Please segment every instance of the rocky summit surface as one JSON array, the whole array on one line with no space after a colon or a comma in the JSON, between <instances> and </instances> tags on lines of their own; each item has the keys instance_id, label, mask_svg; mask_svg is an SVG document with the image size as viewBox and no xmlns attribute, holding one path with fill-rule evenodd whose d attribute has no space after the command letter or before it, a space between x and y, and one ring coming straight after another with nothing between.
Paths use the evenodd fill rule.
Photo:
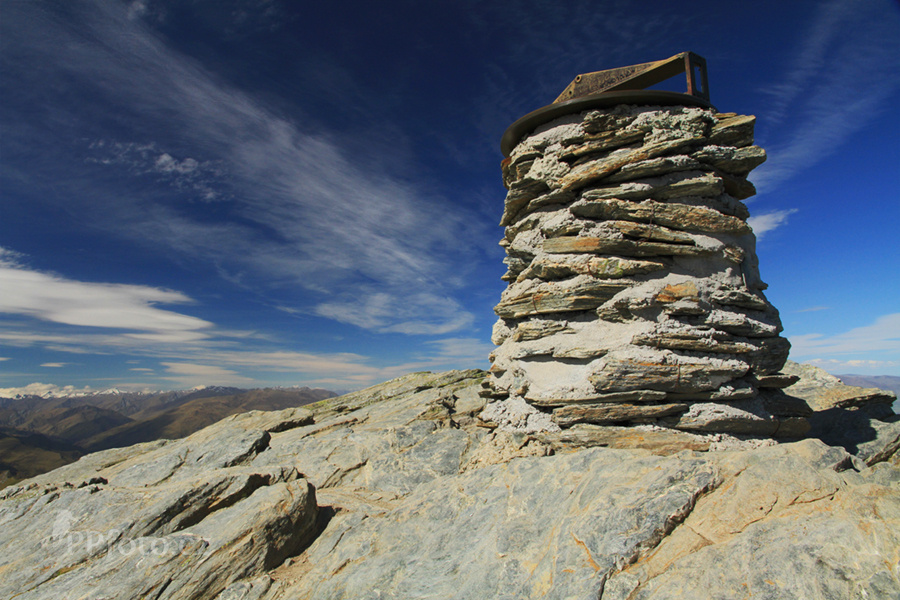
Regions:
<instances>
[{"instance_id":1,"label":"rocky summit surface","mask_svg":"<svg viewBox=\"0 0 900 600\"><path fill-rule=\"evenodd\" d=\"M705 598L813 599L900 598L900 458L897 453L900 422L880 408L893 397L842 385L812 368L797 366L799 399L813 406L812 429L828 439L845 419L855 424L841 439L785 441L693 433L655 427L612 427L580 422L565 430L532 435L491 429L482 417L486 401L479 396L485 372L416 373L358 392L300 408L234 415L181 440L152 442L99 452L0 492L0 597L22 600L100 598L259 600L536 598L626 600Z\"/></svg>"}]
</instances>

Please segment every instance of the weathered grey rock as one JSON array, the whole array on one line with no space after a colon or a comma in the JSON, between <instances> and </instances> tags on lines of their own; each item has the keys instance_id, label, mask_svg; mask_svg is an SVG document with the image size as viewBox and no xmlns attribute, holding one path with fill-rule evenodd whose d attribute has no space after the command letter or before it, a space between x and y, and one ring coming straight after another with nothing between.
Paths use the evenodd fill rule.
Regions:
<instances>
[{"instance_id":1,"label":"weathered grey rock","mask_svg":"<svg viewBox=\"0 0 900 600\"><path fill-rule=\"evenodd\" d=\"M532 434L545 431L554 431L559 429L558 425L553 422L548 414L540 411L530 404L526 403L521 397L514 396L502 402L489 403L480 415L481 420L503 431L509 431L528 434Z\"/></svg>"},{"instance_id":2,"label":"weathered grey rock","mask_svg":"<svg viewBox=\"0 0 900 600\"><path fill-rule=\"evenodd\" d=\"M505 235L499 244L505 247L521 233L539 229L545 237L556 237L560 235L569 235L576 234L583 229L584 223L576 220L571 214L561 213L557 210L545 208L515 221L514 223L506 227Z\"/></svg>"},{"instance_id":3,"label":"weathered grey rock","mask_svg":"<svg viewBox=\"0 0 900 600\"><path fill-rule=\"evenodd\" d=\"M814 411L803 399L788 395L779 389L763 388L759 394L767 411L776 416L797 416L808 417L813 415Z\"/></svg>"},{"instance_id":4,"label":"weathered grey rock","mask_svg":"<svg viewBox=\"0 0 900 600\"><path fill-rule=\"evenodd\" d=\"M572 333L575 331L564 322L537 319L519 323L512 335L514 341L527 341L539 339L555 333Z\"/></svg>"},{"instance_id":5,"label":"weathered grey rock","mask_svg":"<svg viewBox=\"0 0 900 600\"><path fill-rule=\"evenodd\" d=\"M613 254L619 254L631 257L683 256L695 257L707 255L713 252L709 249L690 245L655 242L641 242L623 239L571 236L564 236L545 240L542 246L544 252L555 254L578 253Z\"/></svg>"},{"instance_id":6,"label":"weathered grey rock","mask_svg":"<svg viewBox=\"0 0 900 600\"><path fill-rule=\"evenodd\" d=\"M500 430L494 430L482 439L480 443L468 455L466 464L462 467L461 472L477 469L492 465L506 463L515 458L548 456L553 454L552 448L547 444L533 436L524 433Z\"/></svg>"},{"instance_id":7,"label":"weathered grey rock","mask_svg":"<svg viewBox=\"0 0 900 600\"><path fill-rule=\"evenodd\" d=\"M697 285L692 281L687 281L680 283L668 284L653 297L655 301L661 303L673 303L685 300L690 300L696 303L700 301Z\"/></svg>"},{"instance_id":8,"label":"weathered grey rock","mask_svg":"<svg viewBox=\"0 0 900 600\"><path fill-rule=\"evenodd\" d=\"M306 554L311 569L290 590L288 598L316 597L321 599L394 597L399 598L597 598L605 578L659 539L692 508L698 497L718 483L715 473L696 460L645 456L629 458L628 473L621 471L626 456L603 450L587 450L572 454L518 460L465 472L459 476L423 485L391 511L378 518L368 518L345 529L327 530ZM449 527L435 527L436 523L453 524Z\"/></svg>"},{"instance_id":9,"label":"weathered grey rock","mask_svg":"<svg viewBox=\"0 0 900 600\"><path fill-rule=\"evenodd\" d=\"M701 170L702 166L700 162L686 155L675 155L656 158L625 165L618 172L606 178L607 183L636 180L663 175L674 172L691 171Z\"/></svg>"},{"instance_id":10,"label":"weathered grey rock","mask_svg":"<svg viewBox=\"0 0 900 600\"><path fill-rule=\"evenodd\" d=\"M640 148L632 150L625 150L611 154L607 157L585 163L574 168L558 180L553 181L551 185L566 191L572 191L580 189L594 183L615 172L625 165L654 158L661 155L678 153L703 141L703 137L697 136L654 142L646 144Z\"/></svg>"},{"instance_id":11,"label":"weathered grey rock","mask_svg":"<svg viewBox=\"0 0 900 600\"><path fill-rule=\"evenodd\" d=\"M780 373L765 375L759 375L755 377L755 383L757 387L764 388L770 388L781 389L789 386L799 381L799 376Z\"/></svg>"},{"instance_id":12,"label":"weathered grey rock","mask_svg":"<svg viewBox=\"0 0 900 600\"><path fill-rule=\"evenodd\" d=\"M711 299L719 304L723 306L733 306L760 311L767 310L770 306L764 297L759 293L754 293L744 289L729 288L725 287L716 291L711 294Z\"/></svg>"},{"instance_id":13,"label":"weathered grey rock","mask_svg":"<svg viewBox=\"0 0 900 600\"><path fill-rule=\"evenodd\" d=\"M900 416L896 415L890 407L897 397L891 392L874 388L863 388L845 385L837 378L815 366L787 361L783 369L784 373L798 377L798 381L783 390L786 395L809 405L814 412L809 418L811 429L809 435L818 438L831 445L841 447L870 464L897 459L900 448Z\"/></svg>"},{"instance_id":14,"label":"weathered grey rock","mask_svg":"<svg viewBox=\"0 0 900 600\"><path fill-rule=\"evenodd\" d=\"M666 263L656 260L640 260L609 256L604 257L580 255L542 255L537 256L517 277L517 281L523 281L529 279L537 279L548 281L582 275L588 275L601 279L620 279L624 277L649 273L665 269Z\"/></svg>"},{"instance_id":15,"label":"weathered grey rock","mask_svg":"<svg viewBox=\"0 0 900 600\"><path fill-rule=\"evenodd\" d=\"M673 401L702 400L707 401L730 402L736 400L743 400L755 398L758 394L758 390L754 386L747 378L730 381L714 390L685 393L667 393L667 399Z\"/></svg>"},{"instance_id":16,"label":"weathered grey rock","mask_svg":"<svg viewBox=\"0 0 900 600\"><path fill-rule=\"evenodd\" d=\"M501 225L509 224L516 215L532 200L545 193L549 190L546 183L542 181L529 178L523 178L514 183L510 188L504 207L504 212L501 219Z\"/></svg>"},{"instance_id":17,"label":"weathered grey rock","mask_svg":"<svg viewBox=\"0 0 900 600\"><path fill-rule=\"evenodd\" d=\"M690 235L655 224L644 224L625 221L612 220L605 223L605 225L619 231L625 236L642 240L664 242L678 244L696 245L695 239Z\"/></svg>"},{"instance_id":18,"label":"weathered grey rock","mask_svg":"<svg viewBox=\"0 0 900 600\"><path fill-rule=\"evenodd\" d=\"M749 367L741 361L720 359L714 361L677 364L666 364L640 360L622 359L616 357L606 361L602 370L591 376L591 381L599 391L607 392L645 389L683 393L716 389L727 382L745 376Z\"/></svg>"},{"instance_id":19,"label":"weathered grey rock","mask_svg":"<svg viewBox=\"0 0 900 600\"><path fill-rule=\"evenodd\" d=\"M798 378L797 382L784 389L788 394L802 398L816 411L823 411L834 408L853 408L871 407L886 416L890 414L880 409L890 406L896 399L896 395L889 391L873 388L863 388L845 385L840 379L815 366L787 361L782 372L787 375L792 375Z\"/></svg>"},{"instance_id":20,"label":"weathered grey rock","mask_svg":"<svg viewBox=\"0 0 900 600\"><path fill-rule=\"evenodd\" d=\"M742 235L750 232L749 226L742 220L710 208L677 203L663 203L648 199L638 203L616 199L594 200L583 199L572 204L568 209L577 216L601 219L623 219L654 223L675 229L713 233L723 233Z\"/></svg>"},{"instance_id":21,"label":"weathered grey rock","mask_svg":"<svg viewBox=\"0 0 900 600\"><path fill-rule=\"evenodd\" d=\"M790 344L787 339L779 337L763 338L756 343L758 349L747 355L746 360L755 374L764 376L777 373L780 370L787 359L790 349Z\"/></svg>"},{"instance_id":22,"label":"weathered grey rock","mask_svg":"<svg viewBox=\"0 0 900 600\"><path fill-rule=\"evenodd\" d=\"M217 600L262 600L271 588L274 582L267 574L252 580L244 580L233 583L214 598Z\"/></svg>"},{"instance_id":23,"label":"weathered grey rock","mask_svg":"<svg viewBox=\"0 0 900 600\"><path fill-rule=\"evenodd\" d=\"M740 309L729 308L729 310L712 310L702 318L690 323L697 325L706 325L731 334L749 337L773 337L782 331L780 321L774 319L764 311L759 312Z\"/></svg>"},{"instance_id":24,"label":"weathered grey rock","mask_svg":"<svg viewBox=\"0 0 900 600\"><path fill-rule=\"evenodd\" d=\"M660 427L644 426L630 427L579 423L558 432L538 434L538 438L556 451L569 452L582 448L602 447L626 449L645 449L656 455L666 456L689 450L705 452L709 450L713 442L710 436L696 435L689 433Z\"/></svg>"},{"instance_id":25,"label":"weathered grey rock","mask_svg":"<svg viewBox=\"0 0 900 600\"><path fill-rule=\"evenodd\" d=\"M584 200L591 201L610 199L631 200L638 201L647 199L652 195L654 199L663 200L671 198L689 197L718 196L724 191L723 179L709 173L676 173L656 180L623 183L618 185L593 187L584 191L581 196Z\"/></svg>"},{"instance_id":26,"label":"weathered grey rock","mask_svg":"<svg viewBox=\"0 0 900 600\"><path fill-rule=\"evenodd\" d=\"M766 152L758 146L750 146L738 148L727 146L721 146L709 145L692 154L691 158L710 165L725 172L736 175L744 176L766 160Z\"/></svg>"},{"instance_id":27,"label":"weathered grey rock","mask_svg":"<svg viewBox=\"0 0 900 600\"><path fill-rule=\"evenodd\" d=\"M518 318L530 315L585 310L595 308L628 286L627 282L616 280L603 280L590 277L580 276L564 282L550 282L531 287L520 293L516 293L514 288L504 293L505 297L495 308L495 313L502 318Z\"/></svg>"},{"instance_id":28,"label":"weathered grey rock","mask_svg":"<svg viewBox=\"0 0 900 600\"><path fill-rule=\"evenodd\" d=\"M578 404L564 406L553 410L554 421L563 428L578 423L592 423L599 424L650 419L655 419L686 411L689 407L685 404L638 404L616 403L604 403L600 404Z\"/></svg>"},{"instance_id":29,"label":"weathered grey rock","mask_svg":"<svg viewBox=\"0 0 900 600\"><path fill-rule=\"evenodd\" d=\"M622 111L611 111L596 110L589 111L583 116L582 128L585 133L585 140L597 139L601 139L612 136L622 135L629 132L636 133L640 133L641 138L644 136L646 129L642 128L629 129L628 126L634 122L634 116L626 114Z\"/></svg>"},{"instance_id":30,"label":"weathered grey rock","mask_svg":"<svg viewBox=\"0 0 900 600\"><path fill-rule=\"evenodd\" d=\"M419 598L732 598L739 592L773 598L894 597L900 590L900 574L893 568L900 539L900 465L887 460L869 466L843 451L816 440L767 446L718 434L704 435L646 426L621 427L580 424L552 433L488 432L468 418L483 402L477 395L485 373L469 371L438 374L418 373L310 406L310 412L257 413L233 417L178 442L157 442L95 454L0 493L0 596L41 600L88 597L244 600Z\"/></svg>"},{"instance_id":31,"label":"weathered grey rock","mask_svg":"<svg viewBox=\"0 0 900 600\"><path fill-rule=\"evenodd\" d=\"M654 600L692 598L777 598L805 600L824 598L896 598L900 592L895 559L886 559L900 544L900 504L896 484L891 484L890 469L840 472L828 467L845 463L849 456L813 440L763 448L749 452L710 454L726 483L697 503L690 515L645 558L623 569L606 582L602 600ZM879 523L877 535L872 528L874 514Z\"/></svg>"},{"instance_id":32,"label":"weathered grey rock","mask_svg":"<svg viewBox=\"0 0 900 600\"><path fill-rule=\"evenodd\" d=\"M786 437L797 438L809 431L809 423L802 418L792 417L778 418L771 414L760 400L734 401L727 404L719 402L699 403L692 404L688 411L671 420L670 426L681 430L703 432L719 432L757 436Z\"/></svg>"},{"instance_id":33,"label":"weathered grey rock","mask_svg":"<svg viewBox=\"0 0 900 600\"><path fill-rule=\"evenodd\" d=\"M732 146L740 148L753 144L753 139L755 124L755 116L736 115L732 113L726 117L722 115L717 119L717 123L712 126L709 136L709 143L718 146Z\"/></svg>"},{"instance_id":34,"label":"weathered grey rock","mask_svg":"<svg viewBox=\"0 0 900 600\"><path fill-rule=\"evenodd\" d=\"M591 396L579 398L553 398L531 397L526 394L526 400L535 406L542 407L556 407L560 406L620 402L658 402L666 399L668 395L664 392L653 390L636 390L624 392L616 392L605 394L596 394Z\"/></svg>"},{"instance_id":35,"label":"weathered grey rock","mask_svg":"<svg viewBox=\"0 0 900 600\"><path fill-rule=\"evenodd\" d=\"M26 598L65 598L81 589L98 597L139 598L161 595L173 598L201 598L216 594L234 580L261 574L279 564L285 557L299 552L313 538L317 512L314 489L295 468L285 466L257 469L248 464L268 447L271 436L263 427L281 431L311 421L311 413L300 408L277 412L237 415L176 442L143 444L126 453L115 451L101 452L35 479L25 485L6 489L0 509L0 596Z\"/></svg>"},{"instance_id":36,"label":"weathered grey rock","mask_svg":"<svg viewBox=\"0 0 900 600\"><path fill-rule=\"evenodd\" d=\"M517 213L516 218L532 213L543 208L558 205L565 205L571 203L575 198L574 193L568 190L553 190L540 195L530 201L522 210Z\"/></svg>"},{"instance_id":37,"label":"weathered grey rock","mask_svg":"<svg viewBox=\"0 0 900 600\"><path fill-rule=\"evenodd\" d=\"M713 332L698 330L685 330L681 331L671 331L655 332L651 334L642 334L635 336L632 340L632 344L677 350L700 351L730 354L746 354L759 351L761 342L754 344L747 339L743 340L720 334L716 336Z\"/></svg>"},{"instance_id":38,"label":"weathered grey rock","mask_svg":"<svg viewBox=\"0 0 900 600\"><path fill-rule=\"evenodd\" d=\"M588 156L613 150L642 141L645 135L643 131L634 129L619 129L600 132L595 135L590 135L590 130L589 118L586 118L585 131L588 135L585 136L583 143L570 145L560 153L561 160L572 161Z\"/></svg>"}]
</instances>

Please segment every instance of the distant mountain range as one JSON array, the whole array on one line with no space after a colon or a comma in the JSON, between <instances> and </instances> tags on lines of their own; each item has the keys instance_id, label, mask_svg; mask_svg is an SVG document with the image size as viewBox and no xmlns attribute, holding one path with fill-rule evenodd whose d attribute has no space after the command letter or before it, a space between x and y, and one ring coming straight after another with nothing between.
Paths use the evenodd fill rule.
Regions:
<instances>
[{"instance_id":1,"label":"distant mountain range","mask_svg":"<svg viewBox=\"0 0 900 600\"><path fill-rule=\"evenodd\" d=\"M50 396L22 396L15 398L0 398L0 488L69 463L90 452L155 440L181 438L231 415L254 410L270 411L305 405L336 396L332 391L307 387L248 389L225 387L206 387L179 391L139 393L113 390L90 394L80 393Z\"/></svg>"},{"instance_id":2,"label":"distant mountain range","mask_svg":"<svg viewBox=\"0 0 900 600\"><path fill-rule=\"evenodd\" d=\"M850 374L844 375L835 375L846 384L850 385L869 388L873 387L893 391L900 397L900 377L896 376L873 376Z\"/></svg>"}]
</instances>

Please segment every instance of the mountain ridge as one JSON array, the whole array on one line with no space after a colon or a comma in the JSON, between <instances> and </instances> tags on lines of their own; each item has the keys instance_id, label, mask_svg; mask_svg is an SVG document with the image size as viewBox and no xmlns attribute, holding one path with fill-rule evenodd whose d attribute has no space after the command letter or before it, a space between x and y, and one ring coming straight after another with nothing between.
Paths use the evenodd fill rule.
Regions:
<instances>
[{"instance_id":1,"label":"mountain ridge","mask_svg":"<svg viewBox=\"0 0 900 600\"><path fill-rule=\"evenodd\" d=\"M848 385L863 387L872 387L892 391L900 396L900 376L883 375L838 374L834 375Z\"/></svg>"},{"instance_id":2,"label":"mountain ridge","mask_svg":"<svg viewBox=\"0 0 900 600\"><path fill-rule=\"evenodd\" d=\"M0 398L0 489L23 477L31 477L74 460L90 452L155 440L181 438L230 415L253 410L278 410L307 404L336 396L334 392L319 388L298 387L245 389L219 386L206 386L202 388L154 393L126 392L46 397ZM53 454L50 446L66 446L66 452Z\"/></svg>"}]
</instances>

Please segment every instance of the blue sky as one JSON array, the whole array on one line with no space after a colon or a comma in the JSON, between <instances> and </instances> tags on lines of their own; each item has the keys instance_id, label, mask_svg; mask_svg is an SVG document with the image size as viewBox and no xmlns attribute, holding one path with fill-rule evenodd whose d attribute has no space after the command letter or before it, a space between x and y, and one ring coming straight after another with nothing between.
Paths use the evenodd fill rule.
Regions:
<instances>
[{"instance_id":1,"label":"blue sky","mask_svg":"<svg viewBox=\"0 0 900 600\"><path fill-rule=\"evenodd\" d=\"M757 115L757 140L770 157L751 177L760 193L749 201L767 295L780 310L795 358L838 372L900 375L900 250L900 143L900 6L888 0L753 2L574 1L329 3L281 0L0 1L0 392L65 388L168 389L215 383L248 387L300 384L347 391L416 370L487 367L494 306L503 288L499 222L505 193L500 176L499 137L516 118L551 102L577 73L661 59L688 49L707 58L712 102L721 110Z\"/></svg>"}]
</instances>

